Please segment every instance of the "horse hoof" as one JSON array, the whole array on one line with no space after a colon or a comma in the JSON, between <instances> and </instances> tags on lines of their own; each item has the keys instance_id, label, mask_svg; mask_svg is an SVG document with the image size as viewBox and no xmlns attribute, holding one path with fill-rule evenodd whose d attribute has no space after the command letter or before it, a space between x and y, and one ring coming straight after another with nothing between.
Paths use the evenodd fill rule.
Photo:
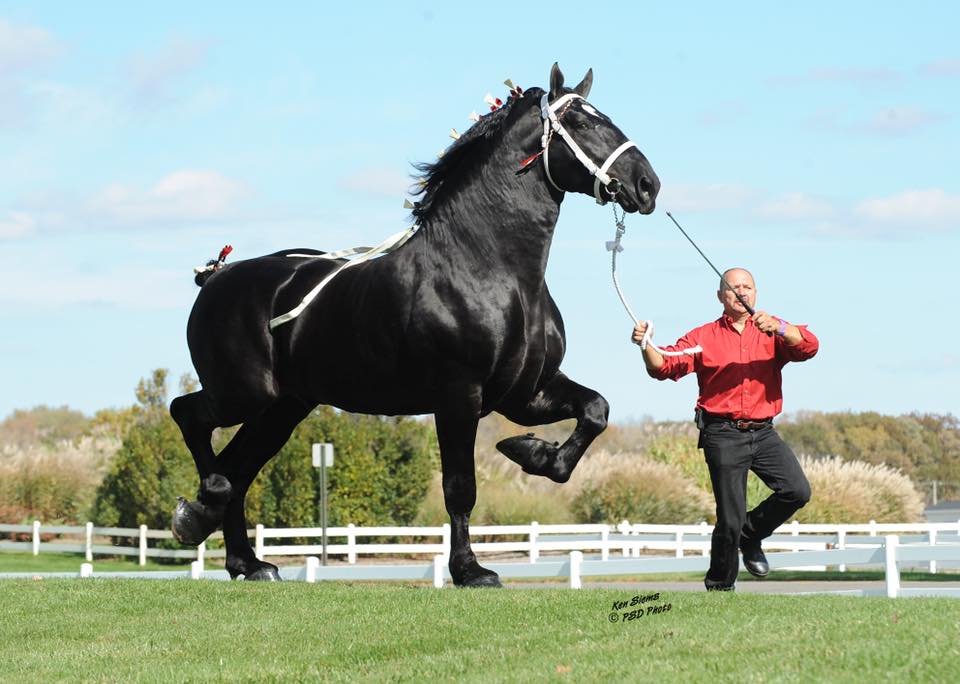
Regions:
<instances>
[{"instance_id":1,"label":"horse hoof","mask_svg":"<svg viewBox=\"0 0 960 684\"><path fill-rule=\"evenodd\" d=\"M483 575L466 581L462 584L457 586L463 588L502 588L503 586L499 579L499 577L495 572L488 575Z\"/></svg>"},{"instance_id":2,"label":"horse hoof","mask_svg":"<svg viewBox=\"0 0 960 684\"><path fill-rule=\"evenodd\" d=\"M505 456L519 465L528 474L543 476L558 482L564 482L568 479L556 472L556 463L558 451L556 444L551 444L530 434L504 439L497 443L496 448Z\"/></svg>"},{"instance_id":3,"label":"horse hoof","mask_svg":"<svg viewBox=\"0 0 960 684\"><path fill-rule=\"evenodd\" d=\"M278 568L270 564L264 564L245 576L245 580L250 581L257 581L276 582L281 581Z\"/></svg>"},{"instance_id":4,"label":"horse hoof","mask_svg":"<svg viewBox=\"0 0 960 684\"><path fill-rule=\"evenodd\" d=\"M175 538L183 545L197 546L204 541L219 525L223 514L217 516L216 511L198 502L188 501L182 497L178 497L178 502L172 517L171 528Z\"/></svg>"}]
</instances>

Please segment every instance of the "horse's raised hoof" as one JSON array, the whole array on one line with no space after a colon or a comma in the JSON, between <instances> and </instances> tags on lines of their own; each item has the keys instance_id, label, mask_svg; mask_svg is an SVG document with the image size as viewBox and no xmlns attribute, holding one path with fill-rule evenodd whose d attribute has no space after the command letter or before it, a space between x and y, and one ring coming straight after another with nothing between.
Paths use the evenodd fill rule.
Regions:
<instances>
[{"instance_id":1,"label":"horse's raised hoof","mask_svg":"<svg viewBox=\"0 0 960 684\"><path fill-rule=\"evenodd\" d=\"M551 444L530 434L507 438L497 443L496 448L509 459L520 465L524 472L529 474L543 476L560 483L566 482L570 476L565 477L557 471L557 458L559 449L556 443Z\"/></svg>"},{"instance_id":2,"label":"horse's raised hoof","mask_svg":"<svg viewBox=\"0 0 960 684\"><path fill-rule=\"evenodd\" d=\"M171 528L176 539L182 544L192 546L197 546L208 538L211 533L215 531L222 521L223 513L223 508L209 506L193 501L188 501L182 497L178 497L177 505L173 514Z\"/></svg>"}]
</instances>

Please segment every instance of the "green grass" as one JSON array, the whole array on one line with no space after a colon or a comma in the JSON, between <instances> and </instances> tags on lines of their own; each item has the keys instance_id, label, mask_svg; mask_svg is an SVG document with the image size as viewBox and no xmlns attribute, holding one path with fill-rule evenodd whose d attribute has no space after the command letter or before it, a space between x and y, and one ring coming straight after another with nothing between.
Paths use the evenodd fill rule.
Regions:
<instances>
[{"instance_id":1,"label":"green grass","mask_svg":"<svg viewBox=\"0 0 960 684\"><path fill-rule=\"evenodd\" d=\"M0 573L13 572L79 572L81 564L86 562L82 554L49 553L41 553L34 557L31 553L9 552L0 552ZM94 556L93 564L94 572L174 570L187 570L190 563L173 565L157 563L148 559L145 566L140 566L136 558L106 558ZM222 565L222 559L207 559L207 567L218 568Z\"/></svg>"},{"instance_id":2,"label":"green grass","mask_svg":"<svg viewBox=\"0 0 960 684\"><path fill-rule=\"evenodd\" d=\"M519 682L552 680L599 681L769 682L776 681L953 681L960 652L960 601L949 599L902 599L665 592L653 605L671 604L671 611L624 622L612 602L629 599L643 590L440 590L399 586L287 583L276 585L219 582L96 580L0 581L0 681L436 681Z\"/></svg>"}]
</instances>

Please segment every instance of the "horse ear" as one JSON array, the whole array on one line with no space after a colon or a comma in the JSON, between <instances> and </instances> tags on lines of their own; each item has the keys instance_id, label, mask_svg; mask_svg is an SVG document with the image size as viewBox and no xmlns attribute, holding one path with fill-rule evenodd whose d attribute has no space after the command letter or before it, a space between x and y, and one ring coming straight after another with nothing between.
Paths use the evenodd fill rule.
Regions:
<instances>
[{"instance_id":1,"label":"horse ear","mask_svg":"<svg viewBox=\"0 0 960 684\"><path fill-rule=\"evenodd\" d=\"M555 62L552 67L550 75L550 99L553 100L561 94L564 83L564 76L557 63Z\"/></svg>"},{"instance_id":2,"label":"horse ear","mask_svg":"<svg viewBox=\"0 0 960 684\"><path fill-rule=\"evenodd\" d=\"M587 99L592 86L593 77L592 68L590 68L583 79L573 90L580 95L583 99Z\"/></svg>"}]
</instances>

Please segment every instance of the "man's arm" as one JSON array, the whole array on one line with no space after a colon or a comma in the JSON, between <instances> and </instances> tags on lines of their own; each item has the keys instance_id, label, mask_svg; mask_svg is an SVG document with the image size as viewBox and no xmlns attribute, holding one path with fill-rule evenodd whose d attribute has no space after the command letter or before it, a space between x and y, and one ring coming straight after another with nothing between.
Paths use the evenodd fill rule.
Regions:
<instances>
[{"instance_id":1,"label":"man's arm","mask_svg":"<svg viewBox=\"0 0 960 684\"><path fill-rule=\"evenodd\" d=\"M780 337L782 342L785 347L783 356L792 361L802 361L813 357L819 349L819 342L815 335L804 326L793 325L779 318L758 310L753 317L754 322L761 331L770 334Z\"/></svg>"},{"instance_id":2,"label":"man's arm","mask_svg":"<svg viewBox=\"0 0 960 684\"><path fill-rule=\"evenodd\" d=\"M643 351L643 357L647 372L650 377L660 380L670 379L677 380L694 370L694 360L692 356L687 355L671 357L665 357L648 344ZM635 327L632 334L632 341L639 345L647 329L646 323L640 322ZM696 346L696 342L689 341L686 336L678 341L676 347L681 348L688 348ZM671 351L671 347L665 347L666 350Z\"/></svg>"}]
</instances>

